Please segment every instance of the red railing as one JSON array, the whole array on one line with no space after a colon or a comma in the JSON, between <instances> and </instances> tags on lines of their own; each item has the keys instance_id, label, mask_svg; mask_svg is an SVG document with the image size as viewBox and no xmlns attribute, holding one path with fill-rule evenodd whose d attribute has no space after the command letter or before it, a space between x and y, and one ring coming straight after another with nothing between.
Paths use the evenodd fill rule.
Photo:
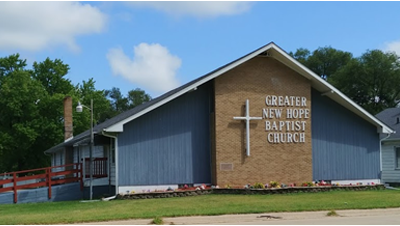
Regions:
<instances>
[{"instance_id":1,"label":"red railing","mask_svg":"<svg viewBox=\"0 0 400 226\"><path fill-rule=\"evenodd\" d=\"M82 163L76 163L74 164L69 164L60 166L56 166L44 168L6 173L0 174L0 193L5 192L13 191L14 195L14 203L17 203L17 191L21 189L28 189L33 188L48 187L48 198L51 199L52 195L52 185L63 184L75 182L80 182L81 191L83 188L83 184ZM28 176L23 176L19 177L19 174L25 174ZM59 171L53 170L59 168Z\"/></svg>"},{"instance_id":2,"label":"red railing","mask_svg":"<svg viewBox=\"0 0 400 226\"><path fill-rule=\"evenodd\" d=\"M92 176L93 174L93 178L99 178L108 177L107 162L108 158L94 158L92 162L93 165L92 170L93 168ZM90 177L89 164L89 158L85 158L85 178L89 178Z\"/></svg>"}]
</instances>

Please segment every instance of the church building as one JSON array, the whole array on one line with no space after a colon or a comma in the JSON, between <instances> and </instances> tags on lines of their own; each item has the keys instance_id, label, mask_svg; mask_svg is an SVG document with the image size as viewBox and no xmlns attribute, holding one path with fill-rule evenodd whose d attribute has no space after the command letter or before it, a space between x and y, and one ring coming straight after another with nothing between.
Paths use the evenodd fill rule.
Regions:
<instances>
[{"instance_id":1,"label":"church building","mask_svg":"<svg viewBox=\"0 0 400 226\"><path fill-rule=\"evenodd\" d=\"M201 184L242 187L247 184L261 183L265 184L271 181L288 184L323 180L335 183L380 183L381 175L381 151L380 136L393 133L393 130L363 109L334 87L294 59L274 43L270 43L205 75L106 121L94 127L95 141L94 157L106 159L106 170L103 178L95 177L94 186L111 186L114 193L139 192L150 190L173 188L184 185L194 186ZM52 164L57 165L76 162L83 162L88 156L88 143L90 139L90 131L86 131L46 151L52 155Z\"/></svg>"}]
</instances>

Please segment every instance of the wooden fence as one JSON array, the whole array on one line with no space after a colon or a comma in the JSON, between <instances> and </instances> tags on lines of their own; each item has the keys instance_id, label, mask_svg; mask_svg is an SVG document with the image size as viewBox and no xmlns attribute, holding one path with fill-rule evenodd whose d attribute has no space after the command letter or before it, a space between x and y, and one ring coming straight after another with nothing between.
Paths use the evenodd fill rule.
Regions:
<instances>
[{"instance_id":1,"label":"wooden fence","mask_svg":"<svg viewBox=\"0 0 400 226\"><path fill-rule=\"evenodd\" d=\"M48 187L48 198L51 199L52 195L52 186L54 185L70 183L75 182L80 182L81 191L83 188L83 184L82 163L73 163L75 164L70 164L30 170L20 171L0 174L0 193L13 191L14 195L14 203L17 203L17 191L23 189L30 189L44 187ZM56 172L57 167L61 169ZM21 174L25 175L27 176L21 176Z\"/></svg>"}]
</instances>

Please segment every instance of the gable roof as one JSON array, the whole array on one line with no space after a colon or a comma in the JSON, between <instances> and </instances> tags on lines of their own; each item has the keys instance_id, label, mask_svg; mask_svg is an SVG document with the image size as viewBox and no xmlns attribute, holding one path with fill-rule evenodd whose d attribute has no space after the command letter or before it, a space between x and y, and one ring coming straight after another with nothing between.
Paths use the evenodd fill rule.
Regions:
<instances>
[{"instance_id":1,"label":"gable roof","mask_svg":"<svg viewBox=\"0 0 400 226\"><path fill-rule=\"evenodd\" d=\"M319 76L298 62L274 43L270 41L270 43L242 57L215 70L184 85L170 91L152 100L127 111L120 114L100 124L96 125L93 129L95 134L101 134L102 132L113 133L118 133L123 132L123 125L159 107L190 91L194 90L199 86L209 81L255 57L262 56L274 58L306 78L311 82L311 86L322 93L346 108L377 127L379 133L393 133L394 131L351 100L346 96ZM83 142L90 137L90 131L88 130L67 141L49 149L44 153L51 153L65 146L75 144L79 142Z\"/></svg>"},{"instance_id":2,"label":"gable roof","mask_svg":"<svg viewBox=\"0 0 400 226\"><path fill-rule=\"evenodd\" d=\"M400 108L390 108L386 109L376 115L377 118L392 128L396 131L400 131L400 123L397 122L398 118L397 120L398 117L400 121ZM400 140L400 133L397 133L393 134L387 139L385 140Z\"/></svg>"}]
</instances>

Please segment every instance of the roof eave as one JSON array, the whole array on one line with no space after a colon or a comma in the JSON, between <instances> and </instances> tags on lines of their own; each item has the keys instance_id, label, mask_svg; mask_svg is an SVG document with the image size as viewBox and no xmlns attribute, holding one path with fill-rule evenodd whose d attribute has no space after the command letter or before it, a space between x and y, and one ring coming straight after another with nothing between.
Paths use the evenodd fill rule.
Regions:
<instances>
[{"instance_id":1,"label":"roof eave","mask_svg":"<svg viewBox=\"0 0 400 226\"><path fill-rule=\"evenodd\" d=\"M63 150L67 146L74 146L74 145L79 143L83 141L89 137L90 136L83 136L77 139L76 138L68 140L53 147L43 152L46 154L49 154L57 152Z\"/></svg>"}]
</instances>

